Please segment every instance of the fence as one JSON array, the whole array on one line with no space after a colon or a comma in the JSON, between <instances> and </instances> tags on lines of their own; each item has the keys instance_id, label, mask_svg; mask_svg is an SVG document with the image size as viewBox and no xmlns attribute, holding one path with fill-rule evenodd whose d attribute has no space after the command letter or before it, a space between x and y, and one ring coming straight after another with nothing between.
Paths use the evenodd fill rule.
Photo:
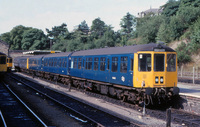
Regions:
<instances>
[{"instance_id":1,"label":"fence","mask_svg":"<svg viewBox=\"0 0 200 127\"><path fill-rule=\"evenodd\" d=\"M178 77L187 78L192 79L194 85L195 83L195 79L200 79L200 74L199 70L200 72L200 67L196 66L197 67L193 66L186 66L188 67L180 66L182 67L178 67Z\"/></svg>"}]
</instances>

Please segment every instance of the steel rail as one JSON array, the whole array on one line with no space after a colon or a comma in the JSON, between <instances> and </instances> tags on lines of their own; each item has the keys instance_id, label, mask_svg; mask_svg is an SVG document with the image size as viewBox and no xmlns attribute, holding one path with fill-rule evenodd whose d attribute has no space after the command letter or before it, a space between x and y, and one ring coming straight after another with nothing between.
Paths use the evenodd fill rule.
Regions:
<instances>
[{"instance_id":1,"label":"steel rail","mask_svg":"<svg viewBox=\"0 0 200 127\"><path fill-rule=\"evenodd\" d=\"M8 85L7 84L3 82L3 83L8 90L22 103L20 104L23 104L26 109L30 112L31 112L32 115L45 127L49 127L34 113L21 99L8 87Z\"/></svg>"},{"instance_id":2,"label":"steel rail","mask_svg":"<svg viewBox=\"0 0 200 127\"><path fill-rule=\"evenodd\" d=\"M56 103L57 103L62 106L69 109L74 112L91 121L92 121L92 122L97 124L97 127L105 127L105 126L101 124L89 117L79 112L68 106L57 100L46 94L35 88L20 80L12 76L11 77L25 85L30 88L44 96L48 98Z\"/></svg>"},{"instance_id":3,"label":"steel rail","mask_svg":"<svg viewBox=\"0 0 200 127\"><path fill-rule=\"evenodd\" d=\"M4 127L7 127L7 125L4 118L2 113L0 109L0 114L2 121L4 125Z\"/></svg>"}]
</instances>

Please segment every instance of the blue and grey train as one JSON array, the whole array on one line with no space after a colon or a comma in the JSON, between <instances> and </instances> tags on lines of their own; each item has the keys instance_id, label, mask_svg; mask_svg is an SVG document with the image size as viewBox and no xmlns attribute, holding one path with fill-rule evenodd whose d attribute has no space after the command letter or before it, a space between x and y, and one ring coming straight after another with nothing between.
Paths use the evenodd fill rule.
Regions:
<instances>
[{"instance_id":1,"label":"blue and grey train","mask_svg":"<svg viewBox=\"0 0 200 127\"><path fill-rule=\"evenodd\" d=\"M175 96L179 94L179 89L177 86L177 55L175 51L167 46L153 43L149 44L139 45L126 46L122 47L112 47L96 49L78 51L43 55L34 56L30 57L17 57L14 63L15 68L17 68L28 73L32 74L34 76L39 76L51 80L55 81L59 81L65 84L73 84L75 87L82 88L98 92L102 94L105 94L135 103L145 102L147 104L153 104L156 102L160 102L160 100L169 100Z\"/></svg>"}]
</instances>

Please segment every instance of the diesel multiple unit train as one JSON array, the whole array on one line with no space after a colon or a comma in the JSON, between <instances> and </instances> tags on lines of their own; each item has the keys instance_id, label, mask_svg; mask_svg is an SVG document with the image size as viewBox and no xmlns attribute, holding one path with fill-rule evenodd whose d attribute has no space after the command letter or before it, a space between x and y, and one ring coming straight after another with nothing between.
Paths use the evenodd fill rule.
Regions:
<instances>
[{"instance_id":1,"label":"diesel multiple unit train","mask_svg":"<svg viewBox=\"0 0 200 127\"><path fill-rule=\"evenodd\" d=\"M7 61L6 63L7 59L7 58L6 54L5 54L1 52L0 53L0 74L2 74L6 72L7 72Z\"/></svg>"},{"instance_id":2,"label":"diesel multiple unit train","mask_svg":"<svg viewBox=\"0 0 200 127\"><path fill-rule=\"evenodd\" d=\"M137 104L141 102L145 102L147 106L150 104L154 105L156 103L164 100L165 101L169 100L179 93L179 89L177 86L177 56L176 52L172 49L164 45L156 44L152 43L150 44L138 45L119 47L113 47L70 52L50 54L46 55L26 56L15 58L14 63L15 69L23 71L31 74L34 76L39 76L45 78L49 80L59 81L65 84L71 84L78 88L82 88L94 91L128 101L132 102Z\"/></svg>"}]
</instances>

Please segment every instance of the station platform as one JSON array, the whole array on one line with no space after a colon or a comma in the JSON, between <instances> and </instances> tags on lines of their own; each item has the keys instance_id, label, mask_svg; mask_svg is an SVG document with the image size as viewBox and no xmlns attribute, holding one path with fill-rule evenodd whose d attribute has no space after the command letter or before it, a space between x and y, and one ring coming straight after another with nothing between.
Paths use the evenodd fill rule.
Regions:
<instances>
[{"instance_id":1,"label":"station platform","mask_svg":"<svg viewBox=\"0 0 200 127\"><path fill-rule=\"evenodd\" d=\"M182 95L194 97L200 98L200 84L196 84L188 83L178 82L178 86L180 90L180 93L178 94Z\"/></svg>"}]
</instances>

